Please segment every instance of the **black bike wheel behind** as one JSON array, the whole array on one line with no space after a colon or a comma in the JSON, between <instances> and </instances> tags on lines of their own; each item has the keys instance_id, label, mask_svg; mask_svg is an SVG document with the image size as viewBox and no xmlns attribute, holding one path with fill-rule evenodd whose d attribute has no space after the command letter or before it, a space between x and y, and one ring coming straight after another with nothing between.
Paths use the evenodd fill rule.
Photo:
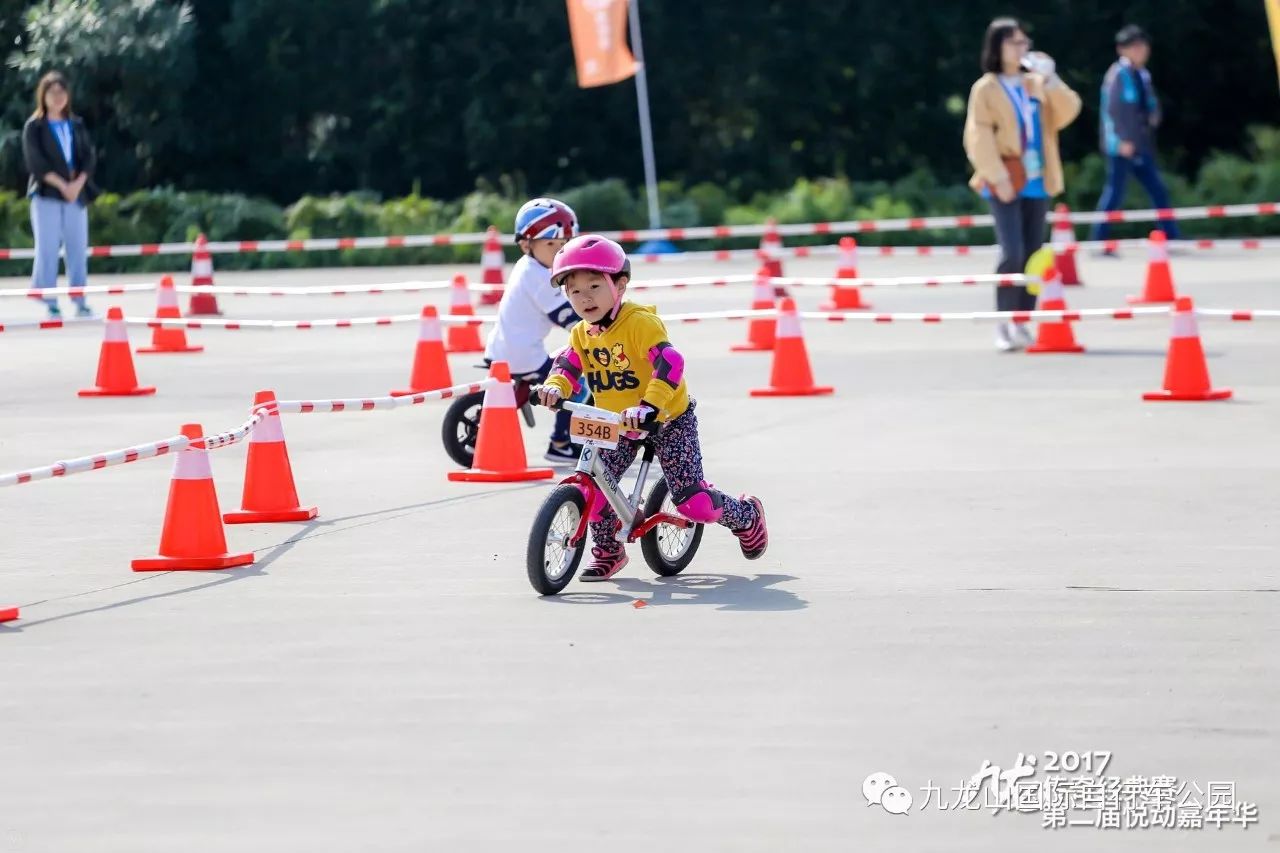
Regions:
<instances>
[{"instance_id":1,"label":"black bike wheel behind","mask_svg":"<svg viewBox=\"0 0 1280 853\"><path fill-rule=\"evenodd\" d=\"M695 555L704 532L704 524L694 524L686 529L667 524L658 524L641 538L641 548L645 561L656 574L667 577L677 575L687 567ZM647 519L662 512L674 515L679 514L670 498L669 489L663 477L655 483L645 503L644 514Z\"/></svg>"},{"instance_id":2,"label":"black bike wheel behind","mask_svg":"<svg viewBox=\"0 0 1280 853\"><path fill-rule=\"evenodd\" d=\"M447 409L442 422L442 439L447 455L457 464L464 468L472 468L484 393L478 392L458 397Z\"/></svg>"},{"instance_id":3,"label":"black bike wheel behind","mask_svg":"<svg viewBox=\"0 0 1280 853\"><path fill-rule=\"evenodd\" d=\"M535 518L530 533L527 551L527 572L531 585L540 595L555 595L564 589L573 578L581 561L589 537L585 536L573 550L569 549L568 540L576 533L585 505L585 499L581 490L573 484L562 484L553 489L548 495Z\"/></svg>"}]
</instances>

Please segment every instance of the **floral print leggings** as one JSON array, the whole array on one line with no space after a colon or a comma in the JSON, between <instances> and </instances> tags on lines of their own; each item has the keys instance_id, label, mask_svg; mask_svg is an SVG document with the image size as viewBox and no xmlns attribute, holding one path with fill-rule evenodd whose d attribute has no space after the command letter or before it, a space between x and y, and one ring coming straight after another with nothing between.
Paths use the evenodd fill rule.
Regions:
<instances>
[{"instance_id":1,"label":"floral print leggings","mask_svg":"<svg viewBox=\"0 0 1280 853\"><path fill-rule=\"evenodd\" d=\"M704 481L704 475L694 400L686 411L660 428L654 440L656 457L672 494L695 487ZM622 436L618 448L600 452L600 458L610 482L615 486L633 462L640 448L640 442ZM720 495L723 511L718 523L733 530L744 530L755 521L756 511L753 505L713 489L708 490ZM611 506L605 501L598 520L590 523L592 538L596 546L607 553L617 553L623 545L614 539L618 518Z\"/></svg>"}]
</instances>

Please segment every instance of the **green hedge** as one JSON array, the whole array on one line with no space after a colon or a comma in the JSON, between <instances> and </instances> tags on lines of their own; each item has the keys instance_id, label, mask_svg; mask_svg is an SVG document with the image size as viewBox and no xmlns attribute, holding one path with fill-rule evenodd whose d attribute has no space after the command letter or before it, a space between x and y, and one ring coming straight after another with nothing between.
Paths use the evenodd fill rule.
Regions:
<instances>
[{"instance_id":1,"label":"green hedge","mask_svg":"<svg viewBox=\"0 0 1280 853\"><path fill-rule=\"evenodd\" d=\"M325 198L306 197L284 210L265 199L159 189L122 196L106 193L91 208L91 239L96 245L189 241L203 231L210 240L307 238L480 231L494 223L505 237L521 198L484 184L463 199L447 202L415 195L384 201L365 193ZM783 223L984 212L984 203L965 186L941 186L928 172L920 171L893 182L861 182L840 178L800 180L788 190L736 199L718 185L705 183L686 188L670 181L659 185L664 226L761 223L771 216ZM1252 131L1252 156L1217 155L1209 160L1193 182L1175 175L1166 176L1175 206L1280 200L1280 129L1260 128ZM478 260L478 246L222 255L214 261L218 269L285 268L344 265L407 265ZM612 179L560 191L559 195L575 208L585 229L601 230L646 227L644 194ZM1102 184L1106 166L1099 156L1066 165L1066 201L1073 210L1092 209ZM11 192L0 194L0 242L9 247L31 247L28 200ZM867 245L990 241L988 229L866 234L859 239ZM1183 230L1194 236L1280 234L1280 218L1269 218L1188 222ZM94 260L96 272L173 270L186 265L181 256ZM752 246L754 239L688 242L683 248ZM21 275L30 270L29 261L0 262L0 274ZM1147 207L1147 199L1135 185L1127 198L1130 207ZM1120 226L1117 235L1141 235L1150 225ZM829 242L829 235L787 240L792 244Z\"/></svg>"}]
</instances>

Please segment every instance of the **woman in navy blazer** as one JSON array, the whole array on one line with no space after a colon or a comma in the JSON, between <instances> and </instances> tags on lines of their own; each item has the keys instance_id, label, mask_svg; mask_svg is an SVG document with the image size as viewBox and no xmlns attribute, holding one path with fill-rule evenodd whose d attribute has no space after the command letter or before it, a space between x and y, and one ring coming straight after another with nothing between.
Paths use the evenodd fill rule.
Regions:
<instances>
[{"instance_id":1,"label":"woman in navy blazer","mask_svg":"<svg viewBox=\"0 0 1280 853\"><path fill-rule=\"evenodd\" d=\"M92 179L97 157L83 121L72 113L67 81L61 73L52 70L41 78L36 89L36 110L23 127L23 158L29 173L28 196L31 201L31 218L35 244L32 280L34 288L56 288L60 250L65 250L67 275L71 288L87 286L88 220L87 206L99 193ZM74 298L78 316L92 316L84 296ZM55 297L44 300L53 319L62 316Z\"/></svg>"}]
</instances>

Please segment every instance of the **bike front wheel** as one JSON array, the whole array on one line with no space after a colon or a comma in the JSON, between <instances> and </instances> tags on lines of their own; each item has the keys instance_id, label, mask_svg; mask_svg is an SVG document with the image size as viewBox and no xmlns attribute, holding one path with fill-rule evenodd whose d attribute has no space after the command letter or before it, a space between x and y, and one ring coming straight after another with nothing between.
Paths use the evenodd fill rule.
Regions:
<instances>
[{"instance_id":1,"label":"bike front wheel","mask_svg":"<svg viewBox=\"0 0 1280 853\"><path fill-rule=\"evenodd\" d=\"M442 439L447 454L457 464L465 468L471 468L473 464L484 393L479 392L458 397L448 408L442 420Z\"/></svg>"},{"instance_id":2,"label":"bike front wheel","mask_svg":"<svg viewBox=\"0 0 1280 853\"><path fill-rule=\"evenodd\" d=\"M586 536L574 546L569 543L580 525L586 502L582 491L573 484L562 484L551 491L536 516L530 532L527 551L527 572L531 585L540 595L555 595L562 591L573 578L581 561L587 540Z\"/></svg>"},{"instance_id":3,"label":"bike front wheel","mask_svg":"<svg viewBox=\"0 0 1280 853\"><path fill-rule=\"evenodd\" d=\"M641 538L641 548L645 561L655 573L661 576L676 576L687 567L695 555L704 532L704 524L696 523L684 528L666 523L656 525ZM655 483L645 503L644 512L646 519L661 513L680 516L670 496L669 488L664 477Z\"/></svg>"}]
</instances>

